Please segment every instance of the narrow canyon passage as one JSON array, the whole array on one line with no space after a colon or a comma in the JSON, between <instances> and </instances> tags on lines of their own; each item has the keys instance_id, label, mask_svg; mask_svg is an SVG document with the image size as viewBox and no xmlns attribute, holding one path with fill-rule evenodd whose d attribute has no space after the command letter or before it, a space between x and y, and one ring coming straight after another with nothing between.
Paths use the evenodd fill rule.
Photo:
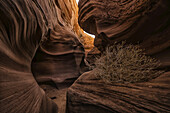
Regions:
<instances>
[{"instance_id":1,"label":"narrow canyon passage","mask_svg":"<svg viewBox=\"0 0 170 113\"><path fill-rule=\"evenodd\" d=\"M138 113L155 112L166 113L170 112L170 59L170 6L169 0L150 0L146 1L142 0L57 0L6 0L1 0L0 3L0 113L118 113ZM148 80L142 77L143 82L128 82L122 83L120 80L108 83L103 79L98 77L95 73L97 66L96 59L104 57L103 64L111 64L107 62L113 59L126 60L130 62L130 66L122 62L117 62L109 68L105 65L100 69L103 69L102 76L107 77L121 76L134 75L138 70L135 64L139 63L143 66L143 62L144 57L135 62L131 59L126 51L116 51L109 56L107 53L107 47L113 47L117 49L114 44L120 44L125 41L126 43L121 47L126 50L131 45L137 45L147 57L156 59L159 63L151 72L158 71L161 75L153 75L146 72L150 65L144 66L146 68L139 70L146 73L145 77L155 76ZM130 75L128 68L132 67ZM134 57L137 53L129 55ZM133 80L138 78L132 76ZM109 70L114 70L111 74ZM151 61L144 60L152 63ZM112 57L113 54L117 54ZM120 68L121 66L126 68Z\"/></svg>"},{"instance_id":2,"label":"narrow canyon passage","mask_svg":"<svg viewBox=\"0 0 170 113\"><path fill-rule=\"evenodd\" d=\"M84 62L85 54L93 48L94 37L91 37L92 35L86 33L79 27L78 20L78 6L75 0L71 1L67 0L63 1L61 0L56 1L59 11L61 11L61 15L57 15L62 18L65 23L61 23L56 25L54 29L50 29L48 32L48 37L44 40L42 40L38 49L33 59L32 64L32 71L34 76L36 80L40 86L45 92L48 97L50 98L57 104L59 113L65 113L66 105L66 96L67 90L80 75L84 72L88 70L88 68ZM64 25L59 25L62 24Z\"/></svg>"}]
</instances>

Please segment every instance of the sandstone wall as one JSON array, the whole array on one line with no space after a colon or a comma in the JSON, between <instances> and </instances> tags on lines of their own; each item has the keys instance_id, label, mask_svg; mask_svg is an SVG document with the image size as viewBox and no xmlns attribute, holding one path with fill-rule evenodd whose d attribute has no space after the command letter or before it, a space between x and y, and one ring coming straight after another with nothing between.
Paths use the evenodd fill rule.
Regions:
<instances>
[{"instance_id":1,"label":"sandstone wall","mask_svg":"<svg viewBox=\"0 0 170 113\"><path fill-rule=\"evenodd\" d=\"M46 39L48 33L48 29L53 29L58 22L57 18L57 10L54 1L50 0L43 1L37 0L29 1L31 0L13 0L15 1L7 0L1 0L0 3L0 112L3 113L45 113L43 112L50 113L57 113L57 107L50 99L46 97L44 92L38 85L32 74L31 69L31 62L38 47L41 39Z\"/></svg>"},{"instance_id":2,"label":"sandstone wall","mask_svg":"<svg viewBox=\"0 0 170 113\"><path fill-rule=\"evenodd\" d=\"M170 13L170 4L168 0L146 0L148 1L142 0L118 0L114 1L110 0L79 0L79 21L80 25L84 30L88 32L96 35L94 43L97 48L102 51L108 45L110 45L115 42L119 42L124 40L128 43L138 44L144 49L147 54L152 55L161 60L166 66L170 65L170 37L170 28L169 24L170 18L169 11Z\"/></svg>"},{"instance_id":3,"label":"sandstone wall","mask_svg":"<svg viewBox=\"0 0 170 113\"><path fill-rule=\"evenodd\" d=\"M109 84L104 83L102 80L96 79L96 77L93 73L92 71L83 74L78 79L68 90L67 95L67 113L140 113L138 112L145 113L153 113L151 112L160 113L168 113L170 110L170 97L169 99L170 87L169 83L170 81L170 72L165 73L163 74L159 77L155 79L148 82L139 83L131 84L123 84L119 83Z\"/></svg>"},{"instance_id":4,"label":"sandstone wall","mask_svg":"<svg viewBox=\"0 0 170 113\"><path fill-rule=\"evenodd\" d=\"M53 83L56 87L60 88L69 86L80 74L84 65L84 50L83 46L80 42L76 33L74 30L75 23L76 11L73 6L75 5L75 1L63 0L20 0L1 0L0 3L0 112L3 113L58 113L57 105L52 102L48 97L46 97L45 93L39 86L37 82L41 83L44 82L52 84Z\"/></svg>"},{"instance_id":5,"label":"sandstone wall","mask_svg":"<svg viewBox=\"0 0 170 113\"><path fill-rule=\"evenodd\" d=\"M146 113L153 112L168 113L170 110L170 100L169 96L170 90L170 48L170 28L169 24L170 20L170 4L169 0L79 0L79 21L80 25L84 30L88 32L96 35L94 43L97 48L102 52L103 52L106 46L110 46L115 42L120 42L126 40L127 43L138 44L144 49L147 54L157 58L161 61L161 66L166 72L158 77L147 82L135 83L126 83L128 84L116 83L110 84L103 81L97 78L93 71L95 70L90 71L81 75L72 86L68 89L67 96L67 113L109 113ZM93 49L90 53L92 58L99 53L97 49Z\"/></svg>"},{"instance_id":6,"label":"sandstone wall","mask_svg":"<svg viewBox=\"0 0 170 113\"><path fill-rule=\"evenodd\" d=\"M78 6L76 2L76 0L58 0L58 3L57 3L59 6L61 10L61 14L63 18L65 18L67 25L71 27L76 35L77 35L80 40L81 43L85 46L85 50L91 49L95 46L93 46L94 39L85 33L84 32L80 27L78 23L78 10L79 10Z\"/></svg>"},{"instance_id":7,"label":"sandstone wall","mask_svg":"<svg viewBox=\"0 0 170 113\"><path fill-rule=\"evenodd\" d=\"M47 38L41 41L40 47L38 49L32 63L32 70L37 81L41 84L41 83L45 83L52 84L58 88L62 88L70 86L84 71L85 64L84 61L84 49L83 45L88 45L84 43L89 37L83 33L82 29L79 27L78 22L78 7L75 0L56 0L57 10L57 18L53 18L59 22L55 24L54 29L49 29Z\"/></svg>"}]
</instances>

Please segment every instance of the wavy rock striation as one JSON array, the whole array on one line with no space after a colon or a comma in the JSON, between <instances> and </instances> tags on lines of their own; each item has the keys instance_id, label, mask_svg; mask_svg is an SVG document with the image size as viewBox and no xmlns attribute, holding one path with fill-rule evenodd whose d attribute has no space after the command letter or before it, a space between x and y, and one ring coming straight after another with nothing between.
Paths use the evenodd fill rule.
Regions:
<instances>
[{"instance_id":1,"label":"wavy rock striation","mask_svg":"<svg viewBox=\"0 0 170 113\"><path fill-rule=\"evenodd\" d=\"M96 78L93 74L93 72L87 72L82 75L68 90L67 95L67 113L140 113L168 113L170 110L170 96L169 98L170 88L169 82L170 80L170 72L168 72L153 80L149 82L142 83L128 84L121 84L117 83L113 84L106 84L102 81L97 79Z\"/></svg>"},{"instance_id":2,"label":"wavy rock striation","mask_svg":"<svg viewBox=\"0 0 170 113\"><path fill-rule=\"evenodd\" d=\"M84 62L84 50L83 46L84 42L82 42L80 35L84 37L83 32L78 32L83 30L78 26L78 7L75 1L75 0L71 1L67 0L58 0L56 1L57 7L57 16L56 21L58 21L56 25L55 23L54 29L49 29L47 38L42 41L38 50L33 60L32 65L32 70L36 79L39 83L48 83L53 84L58 88L62 88L70 86L84 70L85 63Z\"/></svg>"},{"instance_id":3,"label":"wavy rock striation","mask_svg":"<svg viewBox=\"0 0 170 113\"><path fill-rule=\"evenodd\" d=\"M94 43L99 50L103 51L106 46L119 41L125 40L129 43L138 44L144 49L145 49L147 54L152 55L159 58L165 66L170 66L170 54L169 56L170 50L170 28L169 24L170 20L170 4L169 0L146 0L148 1L141 0L118 0L112 1L114 0L79 0L79 22L81 27L86 31L92 34L95 34L96 36Z\"/></svg>"},{"instance_id":4,"label":"wavy rock striation","mask_svg":"<svg viewBox=\"0 0 170 113\"><path fill-rule=\"evenodd\" d=\"M94 42L94 38L93 38L85 33L84 32L80 27L78 23L78 9L79 9L77 4L76 1L77 0L57 0L58 7L61 9L61 13L62 19L63 17L66 22L67 26L68 26L73 29L71 30L77 35L80 40L80 42L84 45L85 51L86 49L88 50L93 48L94 47L93 42Z\"/></svg>"},{"instance_id":5,"label":"wavy rock striation","mask_svg":"<svg viewBox=\"0 0 170 113\"><path fill-rule=\"evenodd\" d=\"M98 80L93 73L94 70L83 74L68 90L67 95L67 113L121 113L151 113L151 112L155 113L159 112L161 113L165 112L166 113L170 112L170 100L169 96L170 92L170 72L168 71L170 66L170 28L169 24L170 18L170 2L167 0L101 0L79 0L79 7L80 8L79 15L79 21L80 25L84 30L88 32L96 35L95 42L95 46L102 52L106 46L111 45L112 43L121 41L125 40L129 43L138 44L143 48L144 48L146 53L155 57L160 60L162 64L162 68L167 69L167 72L152 80L147 82L130 84L122 84L118 83L110 84L105 84L102 80ZM98 53L96 50L94 53Z\"/></svg>"},{"instance_id":6,"label":"wavy rock striation","mask_svg":"<svg viewBox=\"0 0 170 113\"><path fill-rule=\"evenodd\" d=\"M82 66L84 61L84 50L82 45L79 41L72 28L67 23L67 18L62 15L61 3L67 4L66 1L42 0L2 0L0 2L0 112L3 113L57 113L57 105L52 102L49 98L47 98L43 90L39 86L36 82L51 81L57 84L65 81L66 80L73 82L74 79L80 75L80 66ZM34 74L33 76L32 71Z\"/></svg>"},{"instance_id":7,"label":"wavy rock striation","mask_svg":"<svg viewBox=\"0 0 170 113\"><path fill-rule=\"evenodd\" d=\"M40 39L45 39L49 27L52 29L54 25L58 22L52 18L56 18L56 12L55 7L50 8L50 6L56 4L51 0L47 0L42 2L38 0L32 0L34 1L26 0L21 0L23 1L17 0L13 1L9 0L1 0L0 3L0 112L3 113L57 113L57 106L50 99L46 97L44 91L40 88L35 80L31 71L31 62L34 55L39 45ZM50 13L52 15L46 15Z\"/></svg>"}]
</instances>

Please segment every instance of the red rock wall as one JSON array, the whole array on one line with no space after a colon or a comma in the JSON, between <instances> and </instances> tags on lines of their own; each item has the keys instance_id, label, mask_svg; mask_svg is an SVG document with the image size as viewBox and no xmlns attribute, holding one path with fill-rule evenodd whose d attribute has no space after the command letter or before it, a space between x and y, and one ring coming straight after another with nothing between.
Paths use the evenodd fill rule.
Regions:
<instances>
[{"instance_id":1,"label":"red rock wall","mask_svg":"<svg viewBox=\"0 0 170 113\"><path fill-rule=\"evenodd\" d=\"M84 60L84 50L83 46L78 37L74 28L75 22L73 24L72 22L75 17L74 17L76 12L73 12L74 4L75 2L67 0L56 0L57 8L57 18L55 18L58 22L54 25L54 29L49 29L48 34L48 36L42 41L34 58L32 64L32 70L37 81L44 84L48 83L53 84L58 88L62 88L70 86L80 75L84 70L82 69L85 65Z\"/></svg>"},{"instance_id":2,"label":"red rock wall","mask_svg":"<svg viewBox=\"0 0 170 113\"><path fill-rule=\"evenodd\" d=\"M89 50L93 48L94 47L93 42L94 42L94 38L93 38L85 33L84 32L80 27L78 23L78 10L79 10L78 6L76 2L76 0L56 0L57 3L61 10L61 13L62 19L63 17L66 22L67 26L70 26L71 27L73 32L78 36L78 38L83 45L85 49L85 50Z\"/></svg>"},{"instance_id":3,"label":"red rock wall","mask_svg":"<svg viewBox=\"0 0 170 113\"><path fill-rule=\"evenodd\" d=\"M170 97L169 99L170 87L169 83L170 81L170 72L165 73L163 74L159 77L155 79L148 82L139 83L131 84L123 84L119 83L109 84L104 83L102 80L96 79L96 77L93 73L92 71L85 73L79 77L73 85L68 89L67 96L67 113L140 113L138 112L145 113L168 113L170 110Z\"/></svg>"},{"instance_id":4,"label":"red rock wall","mask_svg":"<svg viewBox=\"0 0 170 113\"><path fill-rule=\"evenodd\" d=\"M80 10L79 13L79 22L81 27L88 32L92 33L96 35L95 41L95 45L102 53L106 46L113 44L116 40L117 42L125 40L129 43L138 44L149 54L161 60L162 66L166 67L169 71L170 61L170 31L169 23L170 17L169 13L170 11L170 5L168 0L159 0L161 1L153 0L80 0L79 5ZM118 83L108 84L101 80L97 78L93 71L96 71L94 70L88 72L81 75L72 86L68 89L67 96L67 113L133 113L147 113L151 112L160 113L168 113L170 110L170 100L169 96L170 90L170 72L167 72L154 79L147 82L140 83L126 84ZM94 50L90 52L94 55L99 51Z\"/></svg>"},{"instance_id":5,"label":"red rock wall","mask_svg":"<svg viewBox=\"0 0 170 113\"><path fill-rule=\"evenodd\" d=\"M97 78L94 74L93 70L83 74L76 81L68 90L67 95L67 113L109 113L147 113L151 112L168 113L170 110L170 100L169 96L170 90L170 71L169 73L170 67L170 31L169 33L170 28L169 24L170 18L170 2L167 0L101 0L79 0L79 7L80 8L79 15L79 22L81 27L88 32L92 33L96 35L95 41L95 45L102 53L106 46L113 44L116 40L117 42L125 40L129 43L138 44L145 49L146 53L155 57L161 61L163 67L167 69L167 72L154 79L147 82L128 84L116 83L110 84L105 83L101 80ZM99 52L97 51L93 50L94 54Z\"/></svg>"},{"instance_id":6,"label":"red rock wall","mask_svg":"<svg viewBox=\"0 0 170 113\"><path fill-rule=\"evenodd\" d=\"M0 112L3 113L57 113L57 105L52 102L48 97L46 97L45 93L39 86L37 82L54 82L58 87L60 86L62 87L66 84L71 83L80 75L81 67L79 66L83 66L84 60L84 49L77 36L73 31L71 24L68 23L69 18L63 17L61 8L57 2L61 2L67 5L67 1L39 0L1 0L0 3ZM59 83L63 83L62 85Z\"/></svg>"},{"instance_id":7,"label":"red rock wall","mask_svg":"<svg viewBox=\"0 0 170 113\"><path fill-rule=\"evenodd\" d=\"M138 44L145 49L147 54L153 55L161 60L165 64L170 66L170 32L170 28L169 24L170 18L170 5L169 0L120 0L116 1L108 0L79 0L79 21L80 25L84 30L88 32L96 35L94 43L97 48L102 51L106 46L119 41L125 40L129 43Z\"/></svg>"},{"instance_id":8,"label":"red rock wall","mask_svg":"<svg viewBox=\"0 0 170 113\"><path fill-rule=\"evenodd\" d=\"M38 0L32 0L34 1L26 0L13 0L15 1L7 0L1 0L0 3L0 112L3 113L45 113L43 112L50 113L57 113L57 107L50 99L46 97L44 91L40 88L35 80L31 71L31 62L37 49L39 45L40 40L46 38L48 29L53 29L54 25L59 22L53 19L57 17L55 7L51 7L51 5L55 6L55 3L51 0L42 1Z\"/></svg>"}]
</instances>

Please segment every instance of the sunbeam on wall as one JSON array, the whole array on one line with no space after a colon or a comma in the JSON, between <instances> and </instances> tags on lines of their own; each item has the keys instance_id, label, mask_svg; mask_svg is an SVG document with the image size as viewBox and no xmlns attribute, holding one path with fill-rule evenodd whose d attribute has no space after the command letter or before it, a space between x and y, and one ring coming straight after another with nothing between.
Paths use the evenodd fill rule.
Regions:
<instances>
[{"instance_id":1,"label":"sunbeam on wall","mask_svg":"<svg viewBox=\"0 0 170 113\"><path fill-rule=\"evenodd\" d=\"M90 34L84 31L84 32L94 38L95 38L95 35ZM78 5L79 0L76 0L76 1Z\"/></svg>"}]
</instances>

